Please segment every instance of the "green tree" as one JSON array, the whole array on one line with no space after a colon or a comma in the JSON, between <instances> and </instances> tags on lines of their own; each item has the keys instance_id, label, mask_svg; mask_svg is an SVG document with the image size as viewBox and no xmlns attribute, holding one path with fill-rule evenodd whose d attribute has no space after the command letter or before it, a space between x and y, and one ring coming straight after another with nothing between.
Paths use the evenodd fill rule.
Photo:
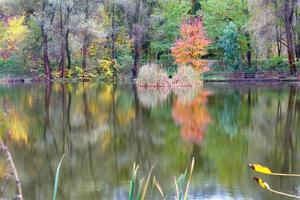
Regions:
<instances>
[{"instance_id":1,"label":"green tree","mask_svg":"<svg viewBox=\"0 0 300 200\"><path fill-rule=\"evenodd\" d=\"M240 50L241 48L238 40L239 38L239 34L237 28L237 27L232 21L224 30L218 44L220 44L219 45L223 51L223 57L225 64L229 67L234 69L235 70L239 69L239 67L241 63Z\"/></svg>"},{"instance_id":2,"label":"green tree","mask_svg":"<svg viewBox=\"0 0 300 200\"><path fill-rule=\"evenodd\" d=\"M215 45L211 45L210 51L214 54L218 54L221 52L219 48L218 41L223 34L223 30L227 27L230 22L232 22L236 25L238 33L242 36L240 42L241 46L240 50L243 57L247 58L248 64L250 66L251 57L251 53L250 36L249 31L247 27L250 15L249 13L247 1L243 0L225 0L221 1L217 0L208 0L206 1L202 1L202 9L204 16L204 24L208 35L211 39L216 41Z\"/></svg>"},{"instance_id":3,"label":"green tree","mask_svg":"<svg viewBox=\"0 0 300 200\"><path fill-rule=\"evenodd\" d=\"M189 10L189 3L186 1L170 0L165 1L159 1L160 6L156 8L151 18L152 24L153 22L153 27L151 31L153 36L152 40L150 44L151 51L152 57L164 64L168 65L172 63L172 58L170 50L172 46L174 41L180 34L180 27L183 20L188 14Z\"/></svg>"}]
</instances>

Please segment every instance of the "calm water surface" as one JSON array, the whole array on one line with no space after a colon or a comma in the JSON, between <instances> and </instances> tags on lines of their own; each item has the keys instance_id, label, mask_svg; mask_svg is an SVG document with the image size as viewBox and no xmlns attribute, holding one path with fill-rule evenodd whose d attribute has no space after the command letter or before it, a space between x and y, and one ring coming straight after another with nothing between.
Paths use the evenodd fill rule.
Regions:
<instances>
[{"instance_id":1,"label":"calm water surface","mask_svg":"<svg viewBox=\"0 0 300 200\"><path fill-rule=\"evenodd\" d=\"M168 191L173 183L174 176L180 176L190 164L192 158L195 157L196 165L190 189L190 199L286 199L262 190L252 179L255 174L248 169L247 165L252 162L263 164L278 172L300 173L300 90L297 85L287 84L252 85L248 84L205 84L202 88L179 89L171 91L166 89L154 90L136 90L130 85L79 84L53 86L40 85L0 86L0 106L1 132L11 152L21 179L25 199L51 199L56 167L62 155L67 153L61 169L58 199L75 199L85 200L102 199L126 199L128 195L129 182L134 161L140 165L140 176L147 174L154 163L154 172L164 191ZM274 189L300 195L300 178L286 178L262 176ZM1 191L5 183L5 174L10 170L2 153L0 159L0 183ZM1 195L0 199L12 199L16 190L12 177ZM149 193L149 199L159 199L156 190Z\"/></svg>"}]
</instances>

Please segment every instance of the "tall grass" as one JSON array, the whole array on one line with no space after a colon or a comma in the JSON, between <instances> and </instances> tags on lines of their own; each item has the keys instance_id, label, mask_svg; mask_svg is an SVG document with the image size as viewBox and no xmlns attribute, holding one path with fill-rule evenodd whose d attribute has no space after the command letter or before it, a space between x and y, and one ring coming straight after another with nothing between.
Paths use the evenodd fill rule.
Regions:
<instances>
[{"instance_id":1,"label":"tall grass","mask_svg":"<svg viewBox=\"0 0 300 200\"><path fill-rule=\"evenodd\" d=\"M147 191L149 190L149 184L152 177L152 189L157 189L160 195L162 200L168 199L172 196L171 195L175 193L175 199L178 200L186 200L188 199L188 195L190 183L191 181L195 163L195 161L193 157L189 172L189 174L187 170L177 178L175 177L174 176L174 181L171 187L166 194L165 192L164 192L160 184L157 180L155 175L152 176L152 172L154 167L152 166L150 171L149 172L145 184L144 181L144 177L143 177L139 179L138 174L139 166L134 163L133 168L132 179L131 177L129 192L129 200L145 200L146 198Z\"/></svg>"}]
</instances>

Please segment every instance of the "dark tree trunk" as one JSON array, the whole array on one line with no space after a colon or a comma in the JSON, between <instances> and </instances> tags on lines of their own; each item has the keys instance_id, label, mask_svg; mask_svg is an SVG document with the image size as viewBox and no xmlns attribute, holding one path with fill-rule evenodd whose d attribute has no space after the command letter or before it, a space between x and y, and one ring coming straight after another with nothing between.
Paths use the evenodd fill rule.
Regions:
<instances>
[{"instance_id":1,"label":"dark tree trunk","mask_svg":"<svg viewBox=\"0 0 300 200\"><path fill-rule=\"evenodd\" d=\"M252 57L251 45L250 34L248 33L246 33L247 41L247 50L246 54L247 62L248 67L251 67L252 63L251 61Z\"/></svg>"},{"instance_id":2,"label":"dark tree trunk","mask_svg":"<svg viewBox=\"0 0 300 200\"><path fill-rule=\"evenodd\" d=\"M141 16L143 16L141 12L142 9L143 11L143 2L140 0L135 0L135 8L134 23L132 27L133 45L133 56L134 62L132 68L132 79L138 78L137 77L140 64L141 53L142 43L142 39L143 35L142 32L142 23Z\"/></svg>"},{"instance_id":3,"label":"dark tree trunk","mask_svg":"<svg viewBox=\"0 0 300 200\"><path fill-rule=\"evenodd\" d=\"M45 34L45 26L44 28L45 21L43 21L41 25L42 43L43 49L43 53L44 71L45 75L47 80L50 81L52 79L50 63L49 64L48 49L48 37L46 32ZM42 7L43 12L45 12L46 6L46 2L44 1L43 0Z\"/></svg>"},{"instance_id":4,"label":"dark tree trunk","mask_svg":"<svg viewBox=\"0 0 300 200\"><path fill-rule=\"evenodd\" d=\"M69 35L70 31L71 30L67 29L65 38L66 44L67 62L68 60L67 65L68 69L70 69L72 64L71 55L70 49L69 46Z\"/></svg>"},{"instance_id":5,"label":"dark tree trunk","mask_svg":"<svg viewBox=\"0 0 300 200\"><path fill-rule=\"evenodd\" d=\"M69 27L68 26L66 31L65 38L65 45L67 57L67 68L70 69L71 69L72 62L71 57L71 53L69 45L69 37L70 31L71 31ZM70 16L71 12L73 9L73 7L67 7L67 13L65 17L65 21L67 26L69 25Z\"/></svg>"},{"instance_id":6,"label":"dark tree trunk","mask_svg":"<svg viewBox=\"0 0 300 200\"><path fill-rule=\"evenodd\" d=\"M88 53L89 41L89 37L87 31L87 29L84 34L84 38L82 50L82 68L85 69L87 68L87 61ZM85 21L87 22L89 18L89 0L86 0L85 3L86 4L85 11Z\"/></svg>"},{"instance_id":7,"label":"dark tree trunk","mask_svg":"<svg viewBox=\"0 0 300 200\"><path fill-rule=\"evenodd\" d=\"M44 29L44 25L42 25L41 28L42 35L43 41L43 56L44 68L44 72L47 80L50 81L52 79L50 63L49 64L48 49L48 39L47 34L46 34Z\"/></svg>"},{"instance_id":8,"label":"dark tree trunk","mask_svg":"<svg viewBox=\"0 0 300 200\"><path fill-rule=\"evenodd\" d=\"M296 27L295 34L295 52L296 60L299 61L300 59L300 32ZM298 12L296 12L296 21L295 26L298 27L300 26L300 17Z\"/></svg>"},{"instance_id":9,"label":"dark tree trunk","mask_svg":"<svg viewBox=\"0 0 300 200\"><path fill-rule=\"evenodd\" d=\"M299 61L300 59L300 41L297 41L295 48L295 50L296 60Z\"/></svg>"},{"instance_id":10,"label":"dark tree trunk","mask_svg":"<svg viewBox=\"0 0 300 200\"><path fill-rule=\"evenodd\" d=\"M65 78L65 44L64 29L63 18L62 9L62 5L60 5L60 38L61 42L60 46L61 45L60 49L61 57L60 63L61 77L64 78Z\"/></svg>"},{"instance_id":11,"label":"dark tree trunk","mask_svg":"<svg viewBox=\"0 0 300 200\"><path fill-rule=\"evenodd\" d=\"M292 26L293 16L294 12L295 0L291 0L293 1L291 3L290 0L285 0L284 10L285 16L284 22L285 24L285 30L286 34L287 46L288 60L290 68L290 74L292 75L296 73L297 72L295 62L295 58L293 46L293 39Z\"/></svg>"},{"instance_id":12,"label":"dark tree trunk","mask_svg":"<svg viewBox=\"0 0 300 200\"><path fill-rule=\"evenodd\" d=\"M282 49L281 36L281 28L277 25L275 26L276 32L276 37L277 51L277 55L280 56L281 56Z\"/></svg>"},{"instance_id":13,"label":"dark tree trunk","mask_svg":"<svg viewBox=\"0 0 300 200\"><path fill-rule=\"evenodd\" d=\"M133 55L134 61L132 71L132 77L133 79L137 78L139 68L140 64L141 52L142 34L142 27L138 24L134 24L133 27L133 35L134 49Z\"/></svg>"},{"instance_id":14,"label":"dark tree trunk","mask_svg":"<svg viewBox=\"0 0 300 200\"><path fill-rule=\"evenodd\" d=\"M115 63L116 51L115 47L116 35L114 34L116 34L115 30L116 32L115 23L115 2L116 1L112 0L113 1L112 4L112 50L111 54L113 55L111 55L112 59L114 65ZM112 68L113 66L113 77L115 78L117 74L116 73L116 69L113 64Z\"/></svg>"}]
</instances>

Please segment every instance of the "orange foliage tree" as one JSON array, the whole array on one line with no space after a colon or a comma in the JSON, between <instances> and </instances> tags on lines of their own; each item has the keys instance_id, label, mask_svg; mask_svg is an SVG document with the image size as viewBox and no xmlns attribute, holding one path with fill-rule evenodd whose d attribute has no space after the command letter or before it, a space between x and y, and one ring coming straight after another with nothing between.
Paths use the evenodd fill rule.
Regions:
<instances>
[{"instance_id":1,"label":"orange foliage tree","mask_svg":"<svg viewBox=\"0 0 300 200\"><path fill-rule=\"evenodd\" d=\"M173 118L176 123L181 125L181 134L183 139L187 141L197 143L201 143L203 139L205 133L211 121L211 118L208 112L206 107L207 97L210 93L207 91L201 91L192 101L187 103L183 102L178 99L175 102L172 109L172 114Z\"/></svg>"},{"instance_id":2,"label":"orange foliage tree","mask_svg":"<svg viewBox=\"0 0 300 200\"><path fill-rule=\"evenodd\" d=\"M182 24L181 29L181 38L176 41L171 49L172 54L177 64L183 64L181 65L189 64L199 71L203 72L208 70L207 62L201 59L201 57L207 54L207 46L212 42L208 39L204 30L202 21L201 17L196 17L190 19Z\"/></svg>"}]
</instances>

